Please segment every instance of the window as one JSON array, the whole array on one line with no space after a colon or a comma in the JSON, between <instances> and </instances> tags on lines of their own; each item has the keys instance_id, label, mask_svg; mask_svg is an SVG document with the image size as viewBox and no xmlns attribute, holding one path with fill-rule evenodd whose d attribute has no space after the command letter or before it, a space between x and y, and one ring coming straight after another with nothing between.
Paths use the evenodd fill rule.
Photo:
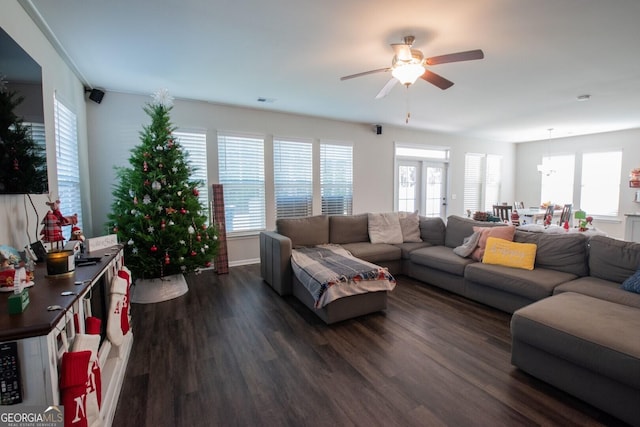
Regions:
<instances>
[{"instance_id":1,"label":"window","mask_svg":"<svg viewBox=\"0 0 640 427\"><path fill-rule=\"evenodd\" d=\"M274 185L276 218L308 216L312 215L313 188L312 181L313 170L312 165L312 143L308 141L297 141L274 138L273 156L274 166Z\"/></svg>"},{"instance_id":2,"label":"window","mask_svg":"<svg viewBox=\"0 0 640 427\"><path fill-rule=\"evenodd\" d=\"M66 216L78 213L78 227L82 228L82 214L79 165L77 131L77 123L76 114L70 110L61 102L56 98L54 98L54 114L57 170L58 184L58 198L60 201L60 211ZM66 234L72 232L70 230L63 230L66 240L71 236Z\"/></svg>"},{"instance_id":3,"label":"window","mask_svg":"<svg viewBox=\"0 0 640 427\"><path fill-rule=\"evenodd\" d=\"M198 132L177 131L173 133L187 155L186 159L191 169L191 174L190 179L202 182L198 187L199 194L198 198L201 204L204 208L204 214L208 215L210 206L209 202L207 166L206 137L206 133L202 131Z\"/></svg>"},{"instance_id":4,"label":"window","mask_svg":"<svg viewBox=\"0 0 640 427\"><path fill-rule=\"evenodd\" d=\"M253 232L265 229L265 185L264 162L264 138L250 135L234 133L218 133L219 183L224 185L225 219L228 234L243 232Z\"/></svg>"},{"instance_id":5,"label":"window","mask_svg":"<svg viewBox=\"0 0 640 427\"><path fill-rule=\"evenodd\" d=\"M353 189L352 180L353 149L351 145L337 144L321 143L320 148L320 177L322 208L322 213L329 215L352 215L352 193Z\"/></svg>"},{"instance_id":6,"label":"window","mask_svg":"<svg viewBox=\"0 0 640 427\"><path fill-rule=\"evenodd\" d=\"M465 156L464 207L465 211L475 212L478 211L491 211L493 204L500 203L501 195L501 170L502 156L488 154L468 153Z\"/></svg>"},{"instance_id":7,"label":"window","mask_svg":"<svg viewBox=\"0 0 640 427\"><path fill-rule=\"evenodd\" d=\"M550 202L558 205L573 204L573 191L574 181L575 159L575 155L556 155L542 158L541 202Z\"/></svg>"},{"instance_id":8,"label":"window","mask_svg":"<svg viewBox=\"0 0 640 427\"><path fill-rule=\"evenodd\" d=\"M581 197L580 204L580 208L592 216L617 216L619 211L619 199L622 155L621 151L609 152L584 153L582 159Z\"/></svg>"}]
</instances>

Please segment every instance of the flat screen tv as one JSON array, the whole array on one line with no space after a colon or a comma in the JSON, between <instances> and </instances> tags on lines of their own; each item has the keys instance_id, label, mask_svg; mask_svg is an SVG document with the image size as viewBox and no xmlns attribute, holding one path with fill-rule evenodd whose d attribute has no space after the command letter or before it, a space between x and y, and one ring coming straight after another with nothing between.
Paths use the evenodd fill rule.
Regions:
<instances>
[{"instance_id":1,"label":"flat screen tv","mask_svg":"<svg viewBox=\"0 0 640 427\"><path fill-rule=\"evenodd\" d=\"M0 194L42 194L48 192L48 181L46 163L46 152L42 82L42 71L40 65L15 42L4 30L0 27Z\"/></svg>"}]
</instances>

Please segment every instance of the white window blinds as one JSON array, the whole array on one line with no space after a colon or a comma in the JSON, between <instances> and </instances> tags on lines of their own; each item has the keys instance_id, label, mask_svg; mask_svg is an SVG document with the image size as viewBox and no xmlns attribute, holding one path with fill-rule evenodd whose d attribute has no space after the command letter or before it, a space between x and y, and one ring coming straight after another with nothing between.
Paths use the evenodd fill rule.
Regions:
<instances>
[{"instance_id":1,"label":"white window blinds","mask_svg":"<svg viewBox=\"0 0 640 427\"><path fill-rule=\"evenodd\" d=\"M353 149L351 145L341 144L320 143L320 158L322 213L329 215L352 214L352 210L353 184L352 179L353 157Z\"/></svg>"},{"instance_id":2,"label":"white window blinds","mask_svg":"<svg viewBox=\"0 0 640 427\"><path fill-rule=\"evenodd\" d=\"M201 185L198 188L199 194L198 198L204 209L204 214L208 216L210 204L209 203L208 180L207 167L206 132L201 132L175 131L174 136L178 141L187 155L187 161L191 169L191 174L190 179L200 181Z\"/></svg>"},{"instance_id":3,"label":"white window blinds","mask_svg":"<svg viewBox=\"0 0 640 427\"><path fill-rule=\"evenodd\" d=\"M482 161L484 156L480 154L470 153L465 154L465 169L464 192L464 210L472 213L483 210L482 200L483 186L483 172Z\"/></svg>"},{"instance_id":4,"label":"white window blinds","mask_svg":"<svg viewBox=\"0 0 640 427\"><path fill-rule=\"evenodd\" d=\"M80 182L76 114L69 109L58 99L54 97L54 117L55 125L56 157L58 184L58 197L60 201L60 210L64 216L68 216L78 213L78 227L82 228L82 214ZM70 236L70 227L65 227L62 232L67 240Z\"/></svg>"},{"instance_id":5,"label":"white window blinds","mask_svg":"<svg viewBox=\"0 0 640 427\"><path fill-rule=\"evenodd\" d=\"M219 183L224 185L225 219L228 234L265 230L265 185L264 162L264 138L244 134L220 132L218 136Z\"/></svg>"},{"instance_id":6,"label":"white window blinds","mask_svg":"<svg viewBox=\"0 0 640 427\"><path fill-rule=\"evenodd\" d=\"M582 176L581 180L582 188L581 193L580 208L589 215L596 216L617 216L619 212L619 200L621 173L622 151L615 151L613 152L584 153L582 160Z\"/></svg>"},{"instance_id":7,"label":"white window blinds","mask_svg":"<svg viewBox=\"0 0 640 427\"><path fill-rule=\"evenodd\" d=\"M273 156L274 166L274 185L276 218L308 216L312 214L313 187L312 182L312 143L308 141L298 141L274 138Z\"/></svg>"}]
</instances>

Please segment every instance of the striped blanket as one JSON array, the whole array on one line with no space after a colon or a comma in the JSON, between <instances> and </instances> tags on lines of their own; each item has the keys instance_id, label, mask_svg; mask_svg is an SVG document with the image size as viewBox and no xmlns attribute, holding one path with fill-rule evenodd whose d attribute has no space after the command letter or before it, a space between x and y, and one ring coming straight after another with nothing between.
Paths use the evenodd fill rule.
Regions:
<instances>
[{"instance_id":1,"label":"striped blanket","mask_svg":"<svg viewBox=\"0 0 640 427\"><path fill-rule=\"evenodd\" d=\"M377 291L392 290L396 283L392 275L384 268L354 257L351 253L339 246L331 245L321 245L313 247L301 248L292 250L292 266L294 273L298 279L309 291L314 299L316 308L320 308L341 297Z\"/></svg>"}]
</instances>

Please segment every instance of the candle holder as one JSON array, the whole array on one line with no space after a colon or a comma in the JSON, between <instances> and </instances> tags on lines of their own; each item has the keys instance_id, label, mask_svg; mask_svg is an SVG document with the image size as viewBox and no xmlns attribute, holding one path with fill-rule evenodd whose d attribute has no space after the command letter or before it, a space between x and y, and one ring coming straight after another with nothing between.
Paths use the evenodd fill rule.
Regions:
<instances>
[{"instance_id":1,"label":"candle holder","mask_svg":"<svg viewBox=\"0 0 640 427\"><path fill-rule=\"evenodd\" d=\"M47 277L67 277L72 275L75 270L75 255L73 251L69 250L61 250L47 253L46 257Z\"/></svg>"}]
</instances>

